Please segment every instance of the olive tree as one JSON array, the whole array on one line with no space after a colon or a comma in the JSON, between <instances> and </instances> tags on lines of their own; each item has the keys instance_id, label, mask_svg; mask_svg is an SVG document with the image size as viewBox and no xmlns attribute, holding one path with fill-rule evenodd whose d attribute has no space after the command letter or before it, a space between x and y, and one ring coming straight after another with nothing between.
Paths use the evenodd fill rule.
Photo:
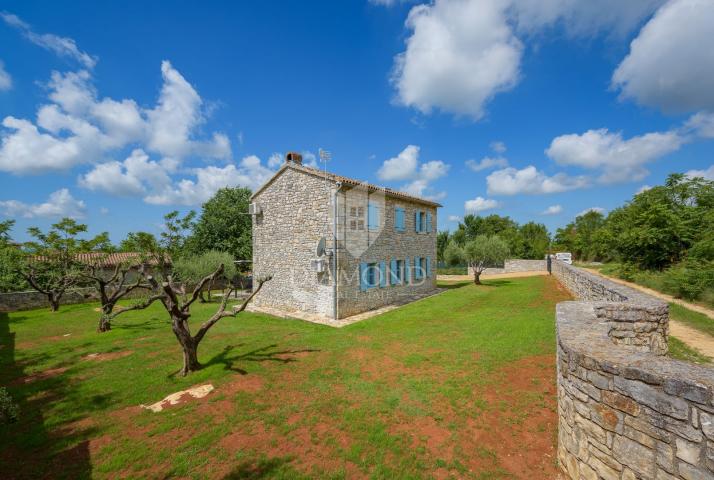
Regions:
<instances>
[{"instance_id":1,"label":"olive tree","mask_svg":"<svg viewBox=\"0 0 714 480\"><path fill-rule=\"evenodd\" d=\"M101 314L97 330L99 332L105 332L111 330L111 321L119 315L128 311L138 309L140 304L135 305L131 307L115 310L116 303L136 289L149 289L148 284L142 282L141 273L145 265L139 264L117 264L111 273L97 263L85 265L80 275L92 283L97 291L101 306ZM135 281L129 282L131 276L135 276Z\"/></svg>"},{"instance_id":2,"label":"olive tree","mask_svg":"<svg viewBox=\"0 0 714 480\"><path fill-rule=\"evenodd\" d=\"M28 233L35 239L25 244L27 253L25 265L20 267L19 272L33 289L47 296L52 311L58 311L61 299L68 290L82 281L81 272L81 266L77 260L77 254L81 252L94 251L109 248L108 234L103 233L89 240L78 239L78 235L87 231L87 226L79 223L70 218L65 218L54 224L48 232L43 232L37 227L28 228Z\"/></svg>"},{"instance_id":3,"label":"olive tree","mask_svg":"<svg viewBox=\"0 0 714 480\"><path fill-rule=\"evenodd\" d=\"M467 242L462 249L463 254L463 258L472 269L474 276L474 284L481 284L480 277L485 268L495 264L503 263L509 255L509 248L505 241L496 236L477 235L473 240Z\"/></svg>"},{"instance_id":4,"label":"olive tree","mask_svg":"<svg viewBox=\"0 0 714 480\"><path fill-rule=\"evenodd\" d=\"M169 315L173 331L183 351L183 365L180 372L183 377L202 368L198 358L198 346L210 329L223 318L236 316L245 310L248 304L262 288L265 282L269 281L270 277L258 280L258 284L250 296L239 305L234 306L231 310L226 311L228 300L236 288L231 285L215 313L200 325L195 334L191 333L189 322L191 315L191 306L199 297L200 293L207 285L216 281L225 274L225 267L222 263L210 274L201 279L195 287L190 295L186 295L185 290L173 282L173 279L169 276L162 280L150 275L144 276L152 289L152 293L142 305L148 305L156 301L161 303Z\"/></svg>"}]
</instances>

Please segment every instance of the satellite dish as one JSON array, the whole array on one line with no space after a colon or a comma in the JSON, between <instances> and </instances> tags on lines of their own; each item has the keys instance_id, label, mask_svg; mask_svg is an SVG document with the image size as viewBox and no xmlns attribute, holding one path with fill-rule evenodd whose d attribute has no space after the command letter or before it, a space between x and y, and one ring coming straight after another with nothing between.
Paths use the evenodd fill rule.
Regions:
<instances>
[{"instance_id":1,"label":"satellite dish","mask_svg":"<svg viewBox=\"0 0 714 480\"><path fill-rule=\"evenodd\" d=\"M325 237L322 237L318 242L316 250L316 254L318 257L322 257L325 253L325 247L326 241Z\"/></svg>"}]
</instances>

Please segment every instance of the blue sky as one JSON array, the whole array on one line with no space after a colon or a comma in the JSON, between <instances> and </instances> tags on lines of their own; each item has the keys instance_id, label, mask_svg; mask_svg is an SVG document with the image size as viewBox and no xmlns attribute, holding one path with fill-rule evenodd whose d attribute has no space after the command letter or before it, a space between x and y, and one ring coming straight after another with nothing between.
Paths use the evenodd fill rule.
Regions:
<instances>
[{"instance_id":1,"label":"blue sky","mask_svg":"<svg viewBox=\"0 0 714 480\"><path fill-rule=\"evenodd\" d=\"M0 33L0 218L16 218L15 239L25 240L28 225L47 226L64 214L79 217L94 232L109 231L115 242L132 230L159 231L162 216L170 210L196 209L221 185L243 185L253 188L269 177L284 152L294 150L315 154L321 147L334 153L329 170L440 200L439 229L455 228L455 219L469 213L508 215L520 222L536 220L554 230L588 208L615 209L644 186L659 184L672 171L714 177L714 52L702 47L714 36L714 2L703 0L603 0L597 7L585 0L438 0L434 4L393 0L309 2L69 2L3 1Z\"/></svg>"}]
</instances>

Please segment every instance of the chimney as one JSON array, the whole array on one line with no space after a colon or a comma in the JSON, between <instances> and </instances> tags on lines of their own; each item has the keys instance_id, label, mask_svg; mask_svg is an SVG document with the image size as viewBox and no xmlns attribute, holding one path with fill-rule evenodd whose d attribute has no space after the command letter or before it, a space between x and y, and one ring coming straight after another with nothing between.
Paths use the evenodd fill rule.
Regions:
<instances>
[{"instance_id":1,"label":"chimney","mask_svg":"<svg viewBox=\"0 0 714 480\"><path fill-rule=\"evenodd\" d=\"M300 153L294 152L288 152L286 155L285 160L286 164L291 162L301 166L302 163L302 156Z\"/></svg>"}]
</instances>

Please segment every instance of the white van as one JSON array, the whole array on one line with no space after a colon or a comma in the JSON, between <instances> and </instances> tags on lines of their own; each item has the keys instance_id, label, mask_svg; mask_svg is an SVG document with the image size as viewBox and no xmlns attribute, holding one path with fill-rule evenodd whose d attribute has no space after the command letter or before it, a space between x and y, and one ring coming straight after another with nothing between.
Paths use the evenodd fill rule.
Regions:
<instances>
[{"instance_id":1,"label":"white van","mask_svg":"<svg viewBox=\"0 0 714 480\"><path fill-rule=\"evenodd\" d=\"M570 252L558 252L554 255L556 259L568 264L572 264L572 256Z\"/></svg>"}]
</instances>

